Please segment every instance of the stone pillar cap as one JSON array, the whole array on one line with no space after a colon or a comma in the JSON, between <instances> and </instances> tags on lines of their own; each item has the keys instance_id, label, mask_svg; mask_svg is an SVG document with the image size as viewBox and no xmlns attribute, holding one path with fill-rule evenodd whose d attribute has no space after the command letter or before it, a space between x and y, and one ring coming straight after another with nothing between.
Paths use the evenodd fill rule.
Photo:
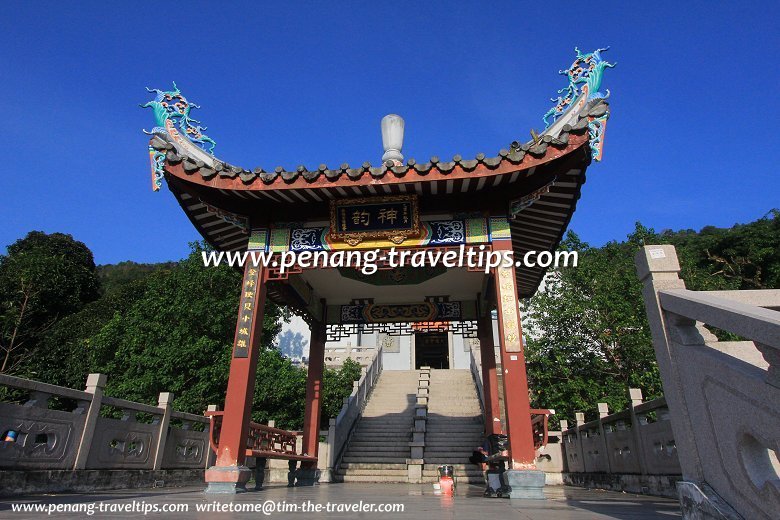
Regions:
<instances>
[{"instance_id":1,"label":"stone pillar cap","mask_svg":"<svg viewBox=\"0 0 780 520\"><path fill-rule=\"evenodd\" d=\"M635 261L637 273L640 280L643 280L652 273L680 273L680 267L676 252L675 247L671 245L646 245L636 254Z\"/></svg>"}]
</instances>

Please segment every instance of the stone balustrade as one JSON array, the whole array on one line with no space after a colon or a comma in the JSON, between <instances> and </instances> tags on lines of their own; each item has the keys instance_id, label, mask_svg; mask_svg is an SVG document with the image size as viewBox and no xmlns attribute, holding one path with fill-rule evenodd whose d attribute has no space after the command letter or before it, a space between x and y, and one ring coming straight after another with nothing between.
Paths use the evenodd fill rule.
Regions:
<instances>
[{"instance_id":1,"label":"stone balustrade","mask_svg":"<svg viewBox=\"0 0 780 520\"><path fill-rule=\"evenodd\" d=\"M780 314L780 290L744 291L690 291L679 276L680 267L674 247L666 245L648 245L638 252L636 259L637 273L643 285L643 294L656 356L670 413L683 479L677 486L684 518L739 518L764 519L776 518L780 507ZM720 341L708 327L737 335L740 341Z\"/></svg>"},{"instance_id":2,"label":"stone balustrade","mask_svg":"<svg viewBox=\"0 0 780 520\"><path fill-rule=\"evenodd\" d=\"M383 369L383 348L381 346L373 350L373 358L370 363L363 367L360 379L353 383L353 389L350 395L344 399L343 405L337 417L329 419L329 429L321 435L326 437L326 456L323 456L322 442L320 450L319 460L324 462L325 469L320 462L321 475L320 482L331 482L334 469L338 467L345 448L369 397Z\"/></svg>"},{"instance_id":3,"label":"stone balustrade","mask_svg":"<svg viewBox=\"0 0 780 520\"><path fill-rule=\"evenodd\" d=\"M431 367L426 366L419 369L418 382L416 398L414 408L415 412L413 425L411 429L412 438L409 443L410 457L406 460L408 481L410 483L422 483L425 452L425 437L427 426L431 379Z\"/></svg>"},{"instance_id":4,"label":"stone balustrade","mask_svg":"<svg viewBox=\"0 0 780 520\"><path fill-rule=\"evenodd\" d=\"M21 396L21 404L0 402L0 470L65 470L120 469L157 470L166 469L205 469L210 454L207 436L209 420L203 416L174 411L172 407L173 394L166 392L160 393L157 407L105 396L106 375L90 374L87 379L86 390L81 391L0 374L0 385L13 390L15 394ZM54 401L73 405L54 408L49 405ZM106 413L109 407L115 410L113 414ZM116 419L110 415L122 415Z\"/></svg>"},{"instance_id":5,"label":"stone balustrade","mask_svg":"<svg viewBox=\"0 0 780 520\"><path fill-rule=\"evenodd\" d=\"M0 402L0 471L21 471L28 473L35 470L70 472L77 470L203 470L213 462L214 454L209 445L209 417L172 410L173 393L161 392L156 406L105 396L106 375L90 373L83 391L0 374L0 387L7 387L16 402ZM382 370L382 350L380 346L369 364L365 367L337 417L330 419L329 429L321 431L318 466L322 473L321 481L330 482L332 469L336 466L352 431ZM28 476L16 479L8 490L54 491L78 489L118 488L121 482L84 484L72 474L63 474L61 486L30 485ZM287 461L269 461L265 482L287 481L288 476ZM188 483L202 482L202 473L187 474ZM133 485L144 486L147 482L125 472L125 477L133 479ZM208 411L217 411L217 406L210 405ZM58 407L49 406L56 400ZM247 462L254 466L254 459Z\"/></svg>"},{"instance_id":6,"label":"stone balustrade","mask_svg":"<svg viewBox=\"0 0 780 520\"><path fill-rule=\"evenodd\" d=\"M676 496L675 483L680 479L681 471L669 411L664 397L643 403L640 389L630 389L631 403L630 408L610 415L606 402L598 404L599 418L585 423L583 413L576 413L576 425L570 428L567 420L561 420L562 454L564 458L564 482L568 484L671 496Z\"/></svg>"},{"instance_id":7,"label":"stone balustrade","mask_svg":"<svg viewBox=\"0 0 780 520\"><path fill-rule=\"evenodd\" d=\"M365 367L370 365L376 356L377 348L373 347L352 346L348 344L345 346L334 346L325 348L324 359L325 365L329 367L340 367L348 358Z\"/></svg>"}]
</instances>

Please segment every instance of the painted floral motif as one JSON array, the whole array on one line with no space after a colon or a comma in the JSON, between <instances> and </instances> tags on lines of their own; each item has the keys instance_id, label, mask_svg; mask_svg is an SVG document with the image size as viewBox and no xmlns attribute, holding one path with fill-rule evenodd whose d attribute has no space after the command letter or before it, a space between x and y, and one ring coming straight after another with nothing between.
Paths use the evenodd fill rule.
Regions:
<instances>
[{"instance_id":1,"label":"painted floral motif","mask_svg":"<svg viewBox=\"0 0 780 520\"><path fill-rule=\"evenodd\" d=\"M459 244L465 242L465 226L464 221L456 220L450 221L433 221L428 224L431 226L432 236L430 242L432 244Z\"/></svg>"},{"instance_id":2,"label":"painted floral motif","mask_svg":"<svg viewBox=\"0 0 780 520\"><path fill-rule=\"evenodd\" d=\"M291 240L290 249L294 251L311 250L324 250L321 238L322 228L294 228L291 233Z\"/></svg>"},{"instance_id":3,"label":"painted floral motif","mask_svg":"<svg viewBox=\"0 0 780 520\"><path fill-rule=\"evenodd\" d=\"M437 319L459 319L461 316L461 307L460 302L440 302L436 304L438 311Z\"/></svg>"}]
</instances>

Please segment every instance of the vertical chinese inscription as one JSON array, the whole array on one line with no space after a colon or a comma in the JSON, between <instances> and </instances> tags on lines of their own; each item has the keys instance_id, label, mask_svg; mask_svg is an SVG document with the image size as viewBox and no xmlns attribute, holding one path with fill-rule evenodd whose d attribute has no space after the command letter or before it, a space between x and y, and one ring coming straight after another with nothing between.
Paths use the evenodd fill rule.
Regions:
<instances>
[{"instance_id":1,"label":"vertical chinese inscription","mask_svg":"<svg viewBox=\"0 0 780 520\"><path fill-rule=\"evenodd\" d=\"M234 358L247 358L251 344L253 328L253 322L255 314L255 307L259 289L260 282L259 275L259 269L254 267L248 267L243 278L239 307L239 317L236 330L233 354Z\"/></svg>"},{"instance_id":2,"label":"vertical chinese inscription","mask_svg":"<svg viewBox=\"0 0 780 520\"><path fill-rule=\"evenodd\" d=\"M518 302L516 296L513 268L497 267L498 286L499 312L501 312L504 341L504 347L506 352L521 352L521 343L520 330L518 320Z\"/></svg>"}]
</instances>

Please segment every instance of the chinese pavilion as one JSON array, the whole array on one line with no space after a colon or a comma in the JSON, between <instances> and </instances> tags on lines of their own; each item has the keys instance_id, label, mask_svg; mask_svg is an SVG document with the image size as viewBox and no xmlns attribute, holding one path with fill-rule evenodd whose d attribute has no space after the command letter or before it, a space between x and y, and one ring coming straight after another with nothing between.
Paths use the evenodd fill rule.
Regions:
<instances>
[{"instance_id":1,"label":"chinese pavilion","mask_svg":"<svg viewBox=\"0 0 780 520\"><path fill-rule=\"evenodd\" d=\"M327 166L246 170L213 156L214 143L190 113L195 106L175 86L173 91L149 90L157 96L143 107L153 108L156 122L149 145L153 190L160 190L163 178L197 231L217 250L235 252L336 251L405 249L447 251L463 247L513 253L516 261L529 251L552 251L557 247L575 209L590 161L601 159L605 126L609 113L606 94L599 92L603 70L614 65L602 59L603 48L583 55L579 50L571 68L561 71L569 80L544 118L546 129L526 142L514 142L494 155L401 161L402 120L393 115L382 121L385 152L381 164ZM467 337L478 337L481 346L486 434L503 433L509 436L511 472L534 474L535 456L518 299L533 296L547 269L538 266L494 267L486 274L483 269L424 267L425 273L389 273L382 267L373 275L362 275L356 267L292 269L288 271L246 263L224 410L217 415L216 464L205 472L210 489L239 490L250 477L245 458L280 455L259 441L250 415L265 301L269 300L290 307L310 325L311 334L302 453L281 455L301 462L303 468L316 468L320 419L320 390L325 342L362 330L382 331L391 334L422 334L441 330L442 325ZM497 311L506 425L501 425L491 315Z\"/></svg>"}]
</instances>

